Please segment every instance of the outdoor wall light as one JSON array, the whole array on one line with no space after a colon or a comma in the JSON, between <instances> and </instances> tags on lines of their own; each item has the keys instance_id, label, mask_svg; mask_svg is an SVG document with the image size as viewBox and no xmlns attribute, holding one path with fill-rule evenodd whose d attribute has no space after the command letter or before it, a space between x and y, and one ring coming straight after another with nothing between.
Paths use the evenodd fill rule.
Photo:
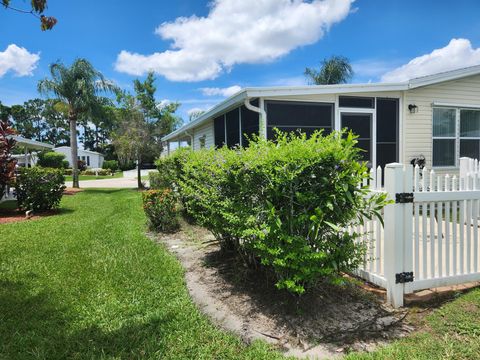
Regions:
<instances>
[{"instance_id":1,"label":"outdoor wall light","mask_svg":"<svg viewBox=\"0 0 480 360\"><path fill-rule=\"evenodd\" d=\"M418 106L414 104L409 104L408 107L410 113L413 114L418 112Z\"/></svg>"}]
</instances>

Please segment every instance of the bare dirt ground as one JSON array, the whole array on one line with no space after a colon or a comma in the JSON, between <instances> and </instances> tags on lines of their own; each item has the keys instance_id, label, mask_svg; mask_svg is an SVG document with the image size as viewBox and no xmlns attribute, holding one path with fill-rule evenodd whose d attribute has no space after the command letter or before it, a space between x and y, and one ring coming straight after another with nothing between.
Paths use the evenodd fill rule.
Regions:
<instances>
[{"instance_id":1,"label":"bare dirt ground","mask_svg":"<svg viewBox=\"0 0 480 360\"><path fill-rule=\"evenodd\" d=\"M168 235L151 235L155 240L164 245L179 258L184 267L187 286L192 297L201 310L218 325L237 334L247 343L258 338L275 345L287 355L319 359L337 357L351 351L370 351L379 345L403 336L414 330L413 326L408 323L405 310L397 311L385 305L379 291L366 291L367 286L350 279L342 287L323 284L309 294L297 299L288 294L278 291L266 277L253 272L233 257L220 252L218 244L209 232L199 227L183 224L180 232Z\"/></svg>"}]
</instances>

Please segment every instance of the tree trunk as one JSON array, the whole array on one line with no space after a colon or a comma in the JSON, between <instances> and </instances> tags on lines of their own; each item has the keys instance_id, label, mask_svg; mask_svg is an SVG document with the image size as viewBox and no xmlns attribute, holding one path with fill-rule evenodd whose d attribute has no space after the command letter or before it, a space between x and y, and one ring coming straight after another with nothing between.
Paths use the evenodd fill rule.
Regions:
<instances>
[{"instance_id":1,"label":"tree trunk","mask_svg":"<svg viewBox=\"0 0 480 360\"><path fill-rule=\"evenodd\" d=\"M78 156L77 133L77 121L76 114L70 111L69 117L70 129L70 143L71 149L72 167L73 173L72 171L73 181L73 188L79 188L79 183L78 160Z\"/></svg>"},{"instance_id":2,"label":"tree trunk","mask_svg":"<svg viewBox=\"0 0 480 360\"><path fill-rule=\"evenodd\" d=\"M141 157L138 157L137 160L137 183L138 189L143 189L143 184L141 180L141 164L142 162Z\"/></svg>"}]
</instances>

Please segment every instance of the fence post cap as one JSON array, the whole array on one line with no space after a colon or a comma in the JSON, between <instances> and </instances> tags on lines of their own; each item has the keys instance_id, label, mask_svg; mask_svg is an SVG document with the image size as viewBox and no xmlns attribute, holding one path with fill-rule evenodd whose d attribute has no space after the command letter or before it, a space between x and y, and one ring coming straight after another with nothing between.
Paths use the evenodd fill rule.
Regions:
<instances>
[{"instance_id":1,"label":"fence post cap","mask_svg":"<svg viewBox=\"0 0 480 360\"><path fill-rule=\"evenodd\" d=\"M403 168L404 165L400 163L390 163L386 165L386 168Z\"/></svg>"}]
</instances>

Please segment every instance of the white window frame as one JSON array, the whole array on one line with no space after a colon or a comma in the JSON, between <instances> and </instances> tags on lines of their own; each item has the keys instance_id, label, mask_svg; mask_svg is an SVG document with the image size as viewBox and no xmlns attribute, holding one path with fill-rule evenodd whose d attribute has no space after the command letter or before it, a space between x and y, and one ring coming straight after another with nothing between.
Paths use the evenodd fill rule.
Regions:
<instances>
[{"instance_id":1,"label":"white window frame","mask_svg":"<svg viewBox=\"0 0 480 360\"><path fill-rule=\"evenodd\" d=\"M480 136L478 137L461 137L460 132L460 115L462 110L473 110L480 111L480 107L474 107L462 105L446 104L439 104L433 103L432 108L432 140L431 144L432 164L432 168L439 169L455 169L459 167L460 159L460 140L480 140ZM449 109L455 110L455 137L443 137L433 136L433 122L434 108ZM434 166L433 151L433 144L435 139L455 140L455 164L450 166Z\"/></svg>"}]
</instances>

